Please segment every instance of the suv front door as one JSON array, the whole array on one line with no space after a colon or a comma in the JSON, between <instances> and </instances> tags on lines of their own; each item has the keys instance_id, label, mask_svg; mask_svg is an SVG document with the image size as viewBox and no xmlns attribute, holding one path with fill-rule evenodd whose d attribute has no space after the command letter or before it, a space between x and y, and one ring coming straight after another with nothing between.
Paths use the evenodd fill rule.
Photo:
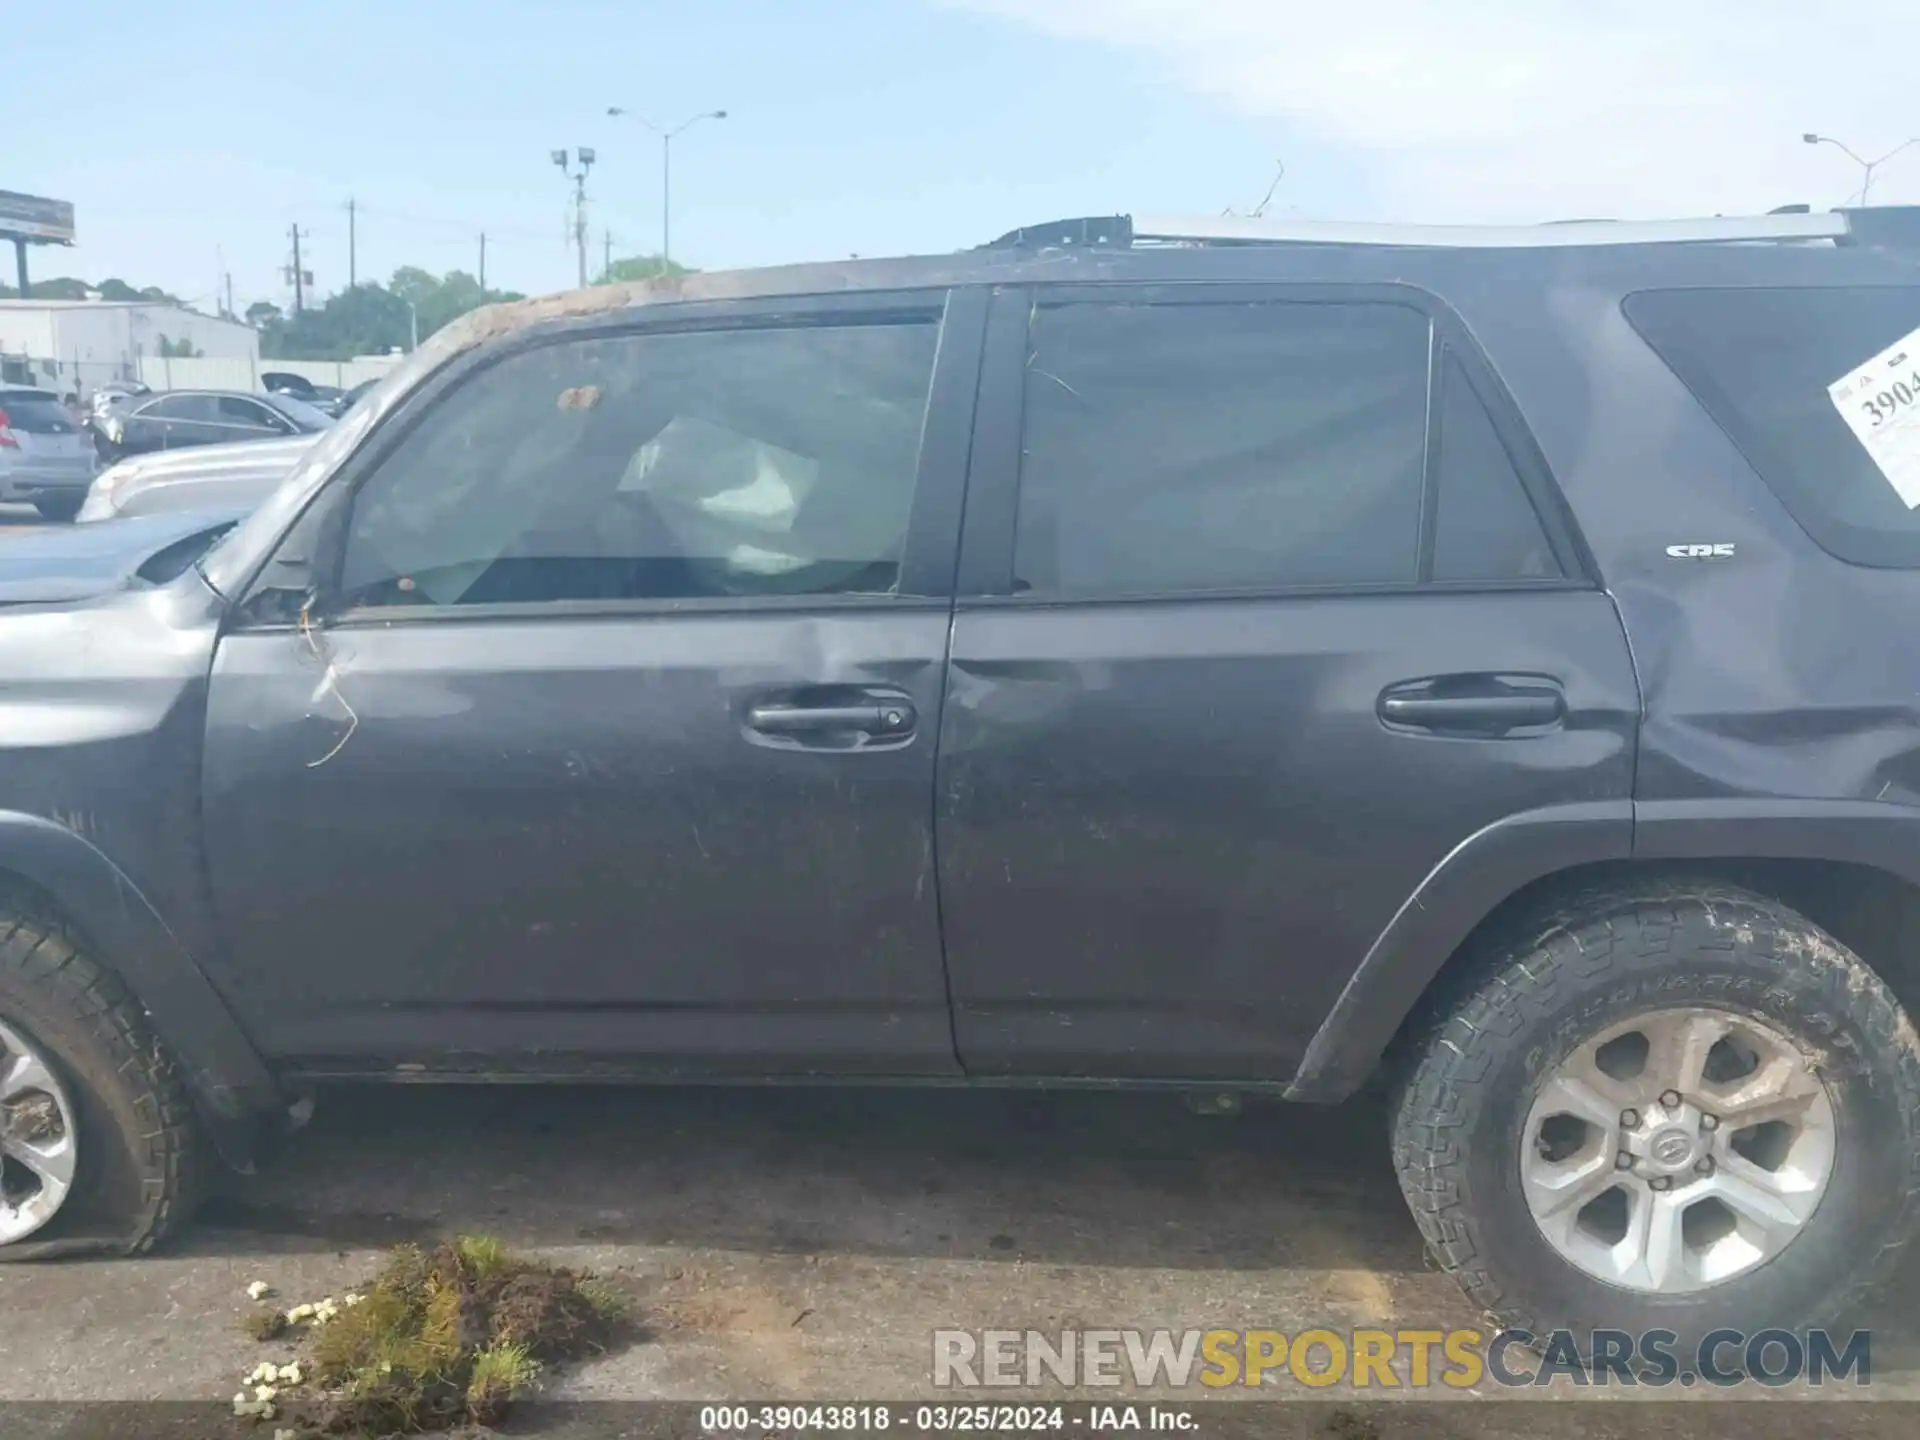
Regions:
<instances>
[{"instance_id":1,"label":"suv front door","mask_svg":"<svg viewBox=\"0 0 1920 1440\"><path fill-rule=\"evenodd\" d=\"M938 850L957 1043L968 1072L1286 1080L1356 966L1430 871L1483 827L1524 812L1616 801L1624 855L1638 689L1612 602L1590 579L1555 498L1494 382L1440 306L1406 287L1183 286L1071 287L1000 294L990 317L941 746Z\"/></svg>"},{"instance_id":2,"label":"suv front door","mask_svg":"<svg viewBox=\"0 0 1920 1440\"><path fill-rule=\"evenodd\" d=\"M649 309L644 320L552 327L458 362L386 421L336 475L319 506L350 496L312 614L242 623L220 643L211 681L203 804L213 893L231 945L227 988L267 1052L323 1069L406 1063L566 1072L605 1061L666 1072L954 1072L932 865L932 785L958 523L984 301L918 294Z\"/></svg>"}]
</instances>

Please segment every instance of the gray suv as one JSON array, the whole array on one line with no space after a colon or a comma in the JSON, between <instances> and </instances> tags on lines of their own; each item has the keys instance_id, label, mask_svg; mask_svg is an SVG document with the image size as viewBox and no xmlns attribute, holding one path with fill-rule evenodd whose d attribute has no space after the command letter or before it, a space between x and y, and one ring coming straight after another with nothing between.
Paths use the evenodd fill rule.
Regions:
<instances>
[{"instance_id":1,"label":"gray suv","mask_svg":"<svg viewBox=\"0 0 1920 1440\"><path fill-rule=\"evenodd\" d=\"M1188 1087L1325 1103L1384 1089L1393 1165L1431 1253L1501 1322L1677 1334L1820 1324L1853 1308L1909 1243L1920 1198L1920 1046L1901 1003L1920 992L1920 521L1911 462L1920 308L1908 211L1460 232L1108 219L1040 226L962 255L681 277L489 309L442 331L308 453L258 510L177 579L63 609L0 613L0 1033L6 1191L0 1254L146 1248L186 1218L200 1165L249 1155L259 1119L317 1080L631 1078Z\"/></svg>"},{"instance_id":2,"label":"gray suv","mask_svg":"<svg viewBox=\"0 0 1920 1440\"><path fill-rule=\"evenodd\" d=\"M0 386L0 502L31 503L50 519L72 519L82 505L97 468L93 443L51 390Z\"/></svg>"}]
</instances>

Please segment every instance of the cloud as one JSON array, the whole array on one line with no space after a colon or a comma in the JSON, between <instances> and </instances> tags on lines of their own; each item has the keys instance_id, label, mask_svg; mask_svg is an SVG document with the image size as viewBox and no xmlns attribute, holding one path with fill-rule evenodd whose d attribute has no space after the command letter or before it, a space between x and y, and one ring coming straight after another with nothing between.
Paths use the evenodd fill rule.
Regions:
<instances>
[{"instance_id":1,"label":"cloud","mask_svg":"<svg viewBox=\"0 0 1920 1440\"><path fill-rule=\"evenodd\" d=\"M1144 55L1176 83L1219 100L1250 118L1285 122L1300 145L1336 145L1360 162L1383 219L1458 221L1751 212L1794 201L1833 205L1859 186L1859 168L1832 147L1802 144L1807 129L1834 134L1871 158L1920 132L1911 58L1920 48L1920 7L1894 0L1856 0L1844 7L1818 7L1810 0L1466 0L1448 5L1409 0L945 0L1064 39L1101 43ZM1875 200L1920 199L1919 144L1874 177Z\"/></svg>"}]
</instances>

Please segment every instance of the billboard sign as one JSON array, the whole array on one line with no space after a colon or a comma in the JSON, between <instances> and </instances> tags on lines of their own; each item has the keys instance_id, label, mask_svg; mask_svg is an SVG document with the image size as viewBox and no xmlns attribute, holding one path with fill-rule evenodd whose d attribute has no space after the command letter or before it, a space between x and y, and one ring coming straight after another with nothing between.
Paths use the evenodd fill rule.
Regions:
<instances>
[{"instance_id":1,"label":"billboard sign","mask_svg":"<svg viewBox=\"0 0 1920 1440\"><path fill-rule=\"evenodd\" d=\"M74 207L70 202L0 190L0 237L17 237L44 243L73 244L75 237Z\"/></svg>"}]
</instances>

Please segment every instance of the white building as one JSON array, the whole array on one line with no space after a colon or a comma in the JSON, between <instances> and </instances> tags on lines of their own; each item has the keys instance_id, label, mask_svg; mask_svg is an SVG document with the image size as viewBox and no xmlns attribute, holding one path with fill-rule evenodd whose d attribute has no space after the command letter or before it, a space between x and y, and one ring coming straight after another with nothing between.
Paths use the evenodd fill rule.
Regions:
<instances>
[{"instance_id":1,"label":"white building","mask_svg":"<svg viewBox=\"0 0 1920 1440\"><path fill-rule=\"evenodd\" d=\"M164 303L72 300L0 299L0 378L9 383L32 383L58 390L87 392L109 380L140 378L142 359L172 351L220 360L258 362L258 335L249 325Z\"/></svg>"}]
</instances>

